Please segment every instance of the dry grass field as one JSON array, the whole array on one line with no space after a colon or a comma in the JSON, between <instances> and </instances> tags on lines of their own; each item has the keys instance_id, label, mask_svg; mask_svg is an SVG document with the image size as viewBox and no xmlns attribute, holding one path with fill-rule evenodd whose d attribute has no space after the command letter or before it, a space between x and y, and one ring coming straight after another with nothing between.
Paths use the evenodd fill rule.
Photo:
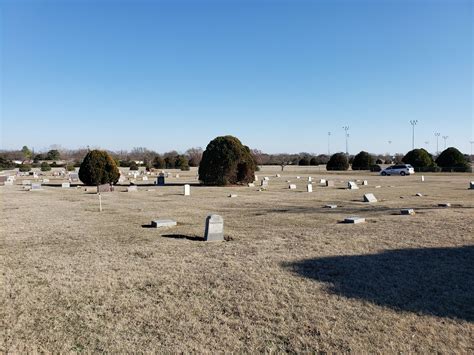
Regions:
<instances>
[{"instance_id":1,"label":"dry grass field","mask_svg":"<svg viewBox=\"0 0 474 355\"><path fill-rule=\"evenodd\" d=\"M407 177L383 177L367 172L328 173L315 167L287 167L282 174L279 167L265 167L257 175L270 177L268 191L257 191L258 187L192 187L190 197L182 196L182 183L196 184L195 171L180 173L181 177L169 179L170 187L140 186L138 192L122 192L125 186L103 195L103 212L98 212L98 196L82 189L47 186L41 191L24 191L20 185L0 187L2 249L1 352L150 352L304 352L308 351L402 353L417 352L474 353L474 190L467 190L473 174L425 174L426 182L420 182L420 174ZM227 242L207 243L202 241L205 218L210 212L224 216ZM178 221L178 226L164 230L148 228L150 220L169 217ZM366 179L369 185L356 190L346 190L347 180ZM340 223L346 216L366 217L366 224L351 225ZM370 204L362 202L363 193L373 192L380 202ZM318 184L320 178L335 179L336 187L323 187ZM415 216L400 216L400 208L415 208ZM314 193L306 193L307 176L313 176ZM287 180L297 184L297 190L289 190ZM324 204L338 204L338 209L324 209ZM450 208L437 207L442 202L452 203ZM238 198L228 198L229 193L237 194ZM61 182L51 178L51 186Z\"/></svg>"}]
</instances>

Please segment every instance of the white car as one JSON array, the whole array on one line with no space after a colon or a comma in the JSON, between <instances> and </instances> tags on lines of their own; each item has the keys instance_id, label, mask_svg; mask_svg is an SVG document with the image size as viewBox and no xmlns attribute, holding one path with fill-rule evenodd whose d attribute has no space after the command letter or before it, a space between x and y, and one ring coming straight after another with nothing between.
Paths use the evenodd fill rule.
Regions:
<instances>
[{"instance_id":1,"label":"white car","mask_svg":"<svg viewBox=\"0 0 474 355\"><path fill-rule=\"evenodd\" d=\"M394 165L389 167L381 171L380 175L384 176L397 175L405 176L406 175L410 175L415 173L414 168L409 164L402 164L398 165Z\"/></svg>"}]
</instances>

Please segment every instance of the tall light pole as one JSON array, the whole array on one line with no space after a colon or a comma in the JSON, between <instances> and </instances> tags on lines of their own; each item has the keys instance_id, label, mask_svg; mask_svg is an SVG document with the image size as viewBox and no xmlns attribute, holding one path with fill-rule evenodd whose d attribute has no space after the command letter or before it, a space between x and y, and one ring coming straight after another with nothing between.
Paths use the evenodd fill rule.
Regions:
<instances>
[{"instance_id":1,"label":"tall light pole","mask_svg":"<svg viewBox=\"0 0 474 355\"><path fill-rule=\"evenodd\" d=\"M410 120L410 124L412 125L412 149L414 149L415 145L415 127L418 122L418 120Z\"/></svg>"},{"instance_id":2,"label":"tall light pole","mask_svg":"<svg viewBox=\"0 0 474 355\"><path fill-rule=\"evenodd\" d=\"M331 132L328 132L328 155L330 155L330 140Z\"/></svg>"},{"instance_id":3,"label":"tall light pole","mask_svg":"<svg viewBox=\"0 0 474 355\"><path fill-rule=\"evenodd\" d=\"M449 137L447 136L442 136L442 137L444 140L444 149L446 149L446 142Z\"/></svg>"},{"instance_id":4,"label":"tall light pole","mask_svg":"<svg viewBox=\"0 0 474 355\"><path fill-rule=\"evenodd\" d=\"M436 154L439 155L439 146L438 141L440 134L439 132L435 132L435 134L434 134L436 137Z\"/></svg>"},{"instance_id":5,"label":"tall light pole","mask_svg":"<svg viewBox=\"0 0 474 355\"><path fill-rule=\"evenodd\" d=\"M345 132L346 146L346 155L350 154L348 152L348 143L349 133L348 135L349 126L345 126L341 127L343 128Z\"/></svg>"}]
</instances>

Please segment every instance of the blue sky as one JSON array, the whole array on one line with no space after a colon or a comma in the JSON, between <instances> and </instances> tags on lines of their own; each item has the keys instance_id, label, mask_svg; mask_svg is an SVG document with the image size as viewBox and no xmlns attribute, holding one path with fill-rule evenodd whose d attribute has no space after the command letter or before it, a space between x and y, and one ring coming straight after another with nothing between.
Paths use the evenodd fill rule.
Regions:
<instances>
[{"instance_id":1,"label":"blue sky","mask_svg":"<svg viewBox=\"0 0 474 355\"><path fill-rule=\"evenodd\" d=\"M94 146L115 150L142 146L162 152L173 149L180 151L197 146L205 147L215 136L229 134L239 137L246 145L269 152L328 152L328 130L331 134L331 152L345 150L343 125L350 126L349 150L352 154L364 149L373 152L405 152L411 148L411 120L417 119L416 146L436 150L435 131L448 136L447 142L468 153L473 135L473 2L465 0L291 1L198 1L43 1L1 0L1 148L20 148L25 144L38 150L57 144L70 148Z\"/></svg>"}]
</instances>

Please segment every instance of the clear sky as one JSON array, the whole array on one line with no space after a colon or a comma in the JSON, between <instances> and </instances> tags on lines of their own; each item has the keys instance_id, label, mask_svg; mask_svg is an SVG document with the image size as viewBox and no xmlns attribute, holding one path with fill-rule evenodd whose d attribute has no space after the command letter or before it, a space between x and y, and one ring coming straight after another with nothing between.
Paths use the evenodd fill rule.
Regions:
<instances>
[{"instance_id":1,"label":"clear sky","mask_svg":"<svg viewBox=\"0 0 474 355\"><path fill-rule=\"evenodd\" d=\"M248 146L268 152L303 152L326 153L328 149L328 132L331 131L330 152L345 150L345 133L341 126L349 125L349 150L352 154L364 149L374 153L405 152L411 148L411 120L418 120L415 133L416 146L436 150L435 132L448 136L447 142L468 154L473 136L473 2L469 0L411 0L243 1L231 0L81 1L1 0L1 148L20 148L25 144L38 150L57 144L70 148L92 146L115 150L142 146L162 152L173 149L180 151L196 146L205 147L215 136L229 134L237 136ZM440 150L445 142L439 138Z\"/></svg>"}]
</instances>

